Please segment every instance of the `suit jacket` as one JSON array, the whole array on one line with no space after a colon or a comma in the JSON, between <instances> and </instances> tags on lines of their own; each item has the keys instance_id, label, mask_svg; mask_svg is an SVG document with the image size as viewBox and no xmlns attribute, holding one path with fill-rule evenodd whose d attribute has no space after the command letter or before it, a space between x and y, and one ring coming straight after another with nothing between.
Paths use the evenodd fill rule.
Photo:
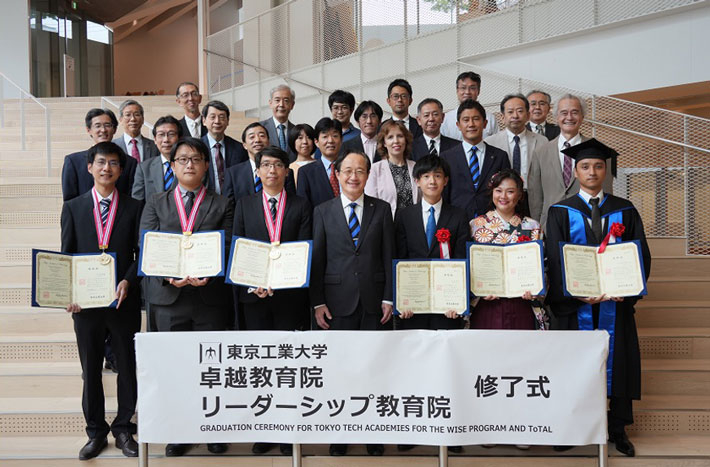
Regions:
<instances>
[{"instance_id":1,"label":"suit jacket","mask_svg":"<svg viewBox=\"0 0 710 467\"><path fill-rule=\"evenodd\" d=\"M324 202L334 198L333 191L331 187L327 172L322 162L318 159L317 161L306 165L300 168L298 172L299 173L297 191L298 195L308 200L313 208Z\"/></svg>"},{"instance_id":2,"label":"suit jacket","mask_svg":"<svg viewBox=\"0 0 710 467\"><path fill-rule=\"evenodd\" d=\"M359 240L357 247L353 243L340 197L335 198L316 207L313 216L313 248L310 293L312 306L326 304L333 316L348 316L355 312L357 305L361 304L363 313L382 314L381 304L383 300L391 301L393 293L392 282L392 260L394 252L394 231L390 207L386 202L365 195Z\"/></svg>"},{"instance_id":3,"label":"suit jacket","mask_svg":"<svg viewBox=\"0 0 710 467\"><path fill-rule=\"evenodd\" d=\"M196 217L193 232L223 230L225 235L225 255L228 251L227 245L231 243L234 211L233 202L224 196L219 195L208 189ZM140 226L141 231L146 230L177 233L183 233L173 194L177 187L166 192L156 194L147 200L141 219ZM162 277L147 277L146 299L149 303L159 305L172 305L185 288L178 288L166 283ZM216 277L210 279L205 286L197 288L202 301L209 305L223 305L228 306L230 302L230 292L222 277Z\"/></svg>"},{"instance_id":4,"label":"suit jacket","mask_svg":"<svg viewBox=\"0 0 710 467\"><path fill-rule=\"evenodd\" d=\"M529 175L530 168L536 149L544 145L548 142L546 138L538 134L531 131L527 131L522 135L525 139L527 147L527 172ZM513 155L510 151L510 147L508 143L508 132L504 129L493 135L488 137L484 140L488 145L493 146L506 152L507 153L510 166L513 167Z\"/></svg>"},{"instance_id":5,"label":"suit jacket","mask_svg":"<svg viewBox=\"0 0 710 467\"><path fill-rule=\"evenodd\" d=\"M422 203L420 202L397 212L395 223L396 259L414 259L441 258L438 243L435 239L430 248L427 242L422 211ZM451 234L449 245L451 259L457 259L466 258L466 243L471 239L469 224L465 212L444 202L441 208L440 216L436 225L437 229L448 229Z\"/></svg>"},{"instance_id":6,"label":"suit jacket","mask_svg":"<svg viewBox=\"0 0 710 467\"><path fill-rule=\"evenodd\" d=\"M150 139L143 136L141 136L143 153L141 162L144 162L152 158L157 157L161 154L159 151L153 140ZM116 144L123 149L123 150L129 157L133 158L131 155L131 151L127 148L124 137L123 136L116 138L112 142Z\"/></svg>"},{"instance_id":7,"label":"suit jacket","mask_svg":"<svg viewBox=\"0 0 710 467\"><path fill-rule=\"evenodd\" d=\"M137 275L138 240L142 203L128 196L120 193L114 224L107 251L116 254L117 282L126 279L129 283L128 295L120 307L120 312L131 311L138 313L140 309L140 296L139 279ZM64 203L61 215L61 251L67 253L100 253L96 231L94 225L92 193L89 191Z\"/></svg>"},{"instance_id":8,"label":"suit jacket","mask_svg":"<svg viewBox=\"0 0 710 467\"><path fill-rule=\"evenodd\" d=\"M389 203L392 213L392 217L394 218L397 206L397 189L387 160L382 160L372 166L365 188L365 193L369 196L383 200ZM408 168L412 190L413 203L417 203L419 196L419 191L412 174L415 162L411 160L406 160Z\"/></svg>"},{"instance_id":9,"label":"suit jacket","mask_svg":"<svg viewBox=\"0 0 710 467\"><path fill-rule=\"evenodd\" d=\"M580 186L573 173L569 183L565 187L559 156L558 146L559 136L538 148L532 162L528 176L528 197L531 217L539 220L541 225L545 227L547 218L549 207L554 204L572 196L579 192ZM613 178L609 169L603 184L603 192L611 194L613 190ZM582 141L589 139L582 136Z\"/></svg>"},{"instance_id":10,"label":"suit jacket","mask_svg":"<svg viewBox=\"0 0 710 467\"><path fill-rule=\"evenodd\" d=\"M148 199L155 193L161 193L165 191L164 186L164 179L163 162L161 157L154 157L143 162L137 166L132 191L132 197L138 200L144 201ZM173 177L173 182L170 188L174 188L177 184L177 178Z\"/></svg>"},{"instance_id":11,"label":"suit jacket","mask_svg":"<svg viewBox=\"0 0 710 467\"><path fill-rule=\"evenodd\" d=\"M341 149L341 154L346 154L351 151L353 151L365 153L364 147L360 135L350 139L342 144ZM380 161L381 157L376 150L372 162L371 160L372 164Z\"/></svg>"},{"instance_id":12,"label":"suit jacket","mask_svg":"<svg viewBox=\"0 0 710 467\"><path fill-rule=\"evenodd\" d=\"M74 153L67 155L64 160L61 177L62 181L62 185L63 201L67 201L87 192L93 187L94 183L93 177L88 171L87 150ZM132 189L137 163L134 158L127 156L126 160L126 164L116 184L117 191L130 196Z\"/></svg>"},{"instance_id":13,"label":"suit jacket","mask_svg":"<svg viewBox=\"0 0 710 467\"><path fill-rule=\"evenodd\" d=\"M263 209L263 195L259 193L243 197L238 200L235 207L233 235L266 242L270 242ZM282 227L280 241L287 242L308 240L312 239L312 209L306 199L287 192L287 196ZM275 290L273 298L283 304L283 308L288 308L292 298L296 295L304 296L305 289ZM254 294L249 294L246 287L239 287L239 300L243 303L255 302L260 299Z\"/></svg>"},{"instance_id":14,"label":"suit jacket","mask_svg":"<svg viewBox=\"0 0 710 467\"><path fill-rule=\"evenodd\" d=\"M222 188L222 195L236 201L243 197L255 194L254 178L250 162L247 160L229 168L225 172L224 186ZM296 189L294 179L293 170L288 168L288 174L285 181L285 189L289 195L296 195Z\"/></svg>"},{"instance_id":15,"label":"suit jacket","mask_svg":"<svg viewBox=\"0 0 710 467\"><path fill-rule=\"evenodd\" d=\"M412 135L413 138L416 138L422 135L423 131L421 127L415 117L410 116L409 121L409 130ZM391 116L390 118L385 120L385 121L394 119Z\"/></svg>"},{"instance_id":16,"label":"suit jacket","mask_svg":"<svg viewBox=\"0 0 710 467\"><path fill-rule=\"evenodd\" d=\"M411 159L416 161L429 154L429 148L423 135L423 134L413 140L412 155ZM438 155L439 155L461 143L461 141L441 135L440 142L440 149Z\"/></svg>"},{"instance_id":17,"label":"suit jacket","mask_svg":"<svg viewBox=\"0 0 710 467\"><path fill-rule=\"evenodd\" d=\"M244 148L242 143L226 135L225 135L221 145L222 156L224 160L225 178L226 180L226 169L245 161L249 159L247 151ZM214 181L215 179L216 168L212 162L212 155L209 140L207 135L203 135L202 140L210 151L210 161L206 184L208 189L215 190L215 185ZM222 190L225 188L221 186Z\"/></svg>"},{"instance_id":18,"label":"suit jacket","mask_svg":"<svg viewBox=\"0 0 710 467\"><path fill-rule=\"evenodd\" d=\"M186 122L185 117L184 115L180 120L178 120L179 124L182 129L182 135L183 137L187 137L191 136L191 134ZM202 119L201 122L201 133L200 137L202 137L206 135L208 131L206 127L202 122Z\"/></svg>"},{"instance_id":19,"label":"suit jacket","mask_svg":"<svg viewBox=\"0 0 710 467\"><path fill-rule=\"evenodd\" d=\"M558 137L560 133L560 127L553 123L545 122L544 132L545 130L545 136L548 140L552 140ZM533 131L529 121L526 126L528 130Z\"/></svg>"},{"instance_id":20,"label":"suit jacket","mask_svg":"<svg viewBox=\"0 0 710 467\"><path fill-rule=\"evenodd\" d=\"M506 152L493 146L486 144L483 165L479 167L480 177L478 188L475 188L470 174L468 162L468 156L464 151L462 143L440 155L449 163L451 170L451 177L444 191L444 201L465 210L468 219L473 219L478 215L486 212L490 199L488 191L488 184L494 174L505 168L511 168Z\"/></svg>"},{"instance_id":21,"label":"suit jacket","mask_svg":"<svg viewBox=\"0 0 710 467\"><path fill-rule=\"evenodd\" d=\"M274 122L274 118L269 118L259 122L267 129L270 144L280 148L280 147L277 129ZM291 150L288 146L288 132L295 126L290 120L285 123L286 129L284 136L286 141L287 148L285 149L289 156L290 162L294 162L297 158L297 154Z\"/></svg>"}]
</instances>

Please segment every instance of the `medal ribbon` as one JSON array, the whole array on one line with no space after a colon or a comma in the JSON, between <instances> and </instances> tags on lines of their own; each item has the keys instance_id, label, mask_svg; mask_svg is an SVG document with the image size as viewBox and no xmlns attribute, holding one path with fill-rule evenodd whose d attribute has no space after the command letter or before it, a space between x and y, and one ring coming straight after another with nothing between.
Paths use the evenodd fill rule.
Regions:
<instances>
[{"instance_id":1,"label":"medal ribbon","mask_svg":"<svg viewBox=\"0 0 710 467\"><path fill-rule=\"evenodd\" d=\"M93 212L95 225L99 247L102 250L107 250L115 220L119 195L117 190L114 188L113 194L109 208L109 212L106 223L105 230L101 218L101 210L98 193L94 187L92 190L92 196L94 203L94 207Z\"/></svg>"},{"instance_id":2,"label":"medal ribbon","mask_svg":"<svg viewBox=\"0 0 710 467\"><path fill-rule=\"evenodd\" d=\"M277 208L276 222L273 221L268 205L268 197L264 189L262 192L264 215L269 236L271 242L279 242L281 234L284 214L285 210L286 194L285 190L282 189Z\"/></svg>"},{"instance_id":3,"label":"medal ribbon","mask_svg":"<svg viewBox=\"0 0 710 467\"><path fill-rule=\"evenodd\" d=\"M174 199L179 216L183 233L184 234L189 235L192 233L199 208L205 196L206 188L202 186L195 200L188 219L182 198L181 191L179 187L174 190Z\"/></svg>"}]
</instances>

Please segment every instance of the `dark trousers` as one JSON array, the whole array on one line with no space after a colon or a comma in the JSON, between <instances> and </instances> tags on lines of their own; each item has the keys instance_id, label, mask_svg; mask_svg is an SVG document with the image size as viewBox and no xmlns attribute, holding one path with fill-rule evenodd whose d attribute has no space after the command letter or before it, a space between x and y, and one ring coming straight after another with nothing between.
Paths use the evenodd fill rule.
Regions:
<instances>
[{"instance_id":1,"label":"dark trousers","mask_svg":"<svg viewBox=\"0 0 710 467\"><path fill-rule=\"evenodd\" d=\"M424 329L435 330L458 329L463 329L463 321L461 318L451 319L442 314L426 313L415 314L410 318L406 319L396 318L396 328L402 330L411 330Z\"/></svg>"},{"instance_id":2,"label":"dark trousers","mask_svg":"<svg viewBox=\"0 0 710 467\"><path fill-rule=\"evenodd\" d=\"M83 383L82 408L87 425L86 432L90 439L105 437L110 431L115 435L119 433L136 433L136 427L130 421L135 411L137 395L135 353L134 346L134 334L140 331L141 319L137 301L133 307L124 302L119 310L109 308L87 309L72 315L82 369ZM118 370L117 381L118 408L117 414L110 427L105 420L105 404L102 375L105 346L105 338L107 329L111 336L111 342Z\"/></svg>"},{"instance_id":3,"label":"dark trousers","mask_svg":"<svg viewBox=\"0 0 710 467\"><path fill-rule=\"evenodd\" d=\"M308 329L308 303L305 291L299 290L274 291L274 296L262 298L252 302L242 304L246 330L283 330L288 331Z\"/></svg>"},{"instance_id":4,"label":"dark trousers","mask_svg":"<svg viewBox=\"0 0 710 467\"><path fill-rule=\"evenodd\" d=\"M330 311L333 318L329 323L331 330L392 330L392 319L383 325L380 321L382 317L381 313L364 313L362 309L361 303L358 303L356 309L351 315L345 316L334 316L332 309Z\"/></svg>"},{"instance_id":5,"label":"dark trousers","mask_svg":"<svg viewBox=\"0 0 710 467\"><path fill-rule=\"evenodd\" d=\"M610 434L615 434L623 432L625 426L633 424L632 400L628 398L610 397L609 400L608 423L608 430Z\"/></svg>"},{"instance_id":6,"label":"dark trousers","mask_svg":"<svg viewBox=\"0 0 710 467\"><path fill-rule=\"evenodd\" d=\"M225 330L227 325L229 304L222 306L204 304L198 289L191 287L186 287L181 292L175 302L170 305L163 305L151 304L150 308L155 317L156 326L159 332L180 331L208 331Z\"/></svg>"}]
</instances>

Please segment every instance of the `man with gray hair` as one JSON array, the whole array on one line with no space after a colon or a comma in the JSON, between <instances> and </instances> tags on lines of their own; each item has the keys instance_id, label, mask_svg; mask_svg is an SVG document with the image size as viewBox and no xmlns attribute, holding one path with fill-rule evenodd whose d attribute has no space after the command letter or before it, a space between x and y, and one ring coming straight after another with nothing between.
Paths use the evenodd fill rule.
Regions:
<instances>
[{"instance_id":1,"label":"man with gray hair","mask_svg":"<svg viewBox=\"0 0 710 467\"><path fill-rule=\"evenodd\" d=\"M540 221L541 225L546 225L548 210L550 206L579 192L579 182L573 174L574 161L561 151L589 139L579 132L586 113L586 105L580 97L570 94L566 94L559 100L556 111L557 122L560 128L560 135L535 150L528 173L527 186L530 211L530 217ZM612 193L613 178L608 171L603 186L604 193Z\"/></svg>"},{"instance_id":2,"label":"man with gray hair","mask_svg":"<svg viewBox=\"0 0 710 467\"><path fill-rule=\"evenodd\" d=\"M270 144L279 148L288 153L291 162L296 161L297 155L290 148L288 144L288 131L295 125L289 119L289 115L295 104L295 93L288 85L282 84L271 89L270 94L269 105L272 111L272 117L260 122L267 130Z\"/></svg>"},{"instance_id":3,"label":"man with gray hair","mask_svg":"<svg viewBox=\"0 0 710 467\"><path fill-rule=\"evenodd\" d=\"M528 93L526 97L528 101L530 110L530 118L527 124L527 129L543 136L550 140L556 138L560 132L559 126L553 123L548 123L547 118L552 106L552 101L549 93L539 90L533 90Z\"/></svg>"},{"instance_id":4,"label":"man with gray hair","mask_svg":"<svg viewBox=\"0 0 710 467\"><path fill-rule=\"evenodd\" d=\"M144 110L141 104L134 100L130 99L123 102L119 108L119 122L123 128L125 134L113 140L129 157L133 157L139 165L143 161L159 156L159 151L152 139L141 136L141 132L144 122Z\"/></svg>"}]
</instances>

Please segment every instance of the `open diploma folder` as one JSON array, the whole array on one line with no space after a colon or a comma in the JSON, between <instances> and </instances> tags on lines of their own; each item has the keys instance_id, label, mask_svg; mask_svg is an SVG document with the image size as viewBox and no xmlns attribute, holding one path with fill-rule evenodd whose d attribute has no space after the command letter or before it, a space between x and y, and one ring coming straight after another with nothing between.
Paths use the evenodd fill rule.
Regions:
<instances>
[{"instance_id":1,"label":"open diploma folder","mask_svg":"<svg viewBox=\"0 0 710 467\"><path fill-rule=\"evenodd\" d=\"M188 276L200 278L213 277L224 275L224 231L209 231L194 233L188 236L178 233L169 233L154 231L143 231L142 247L140 251L139 270L139 275L144 276L169 277L181 279Z\"/></svg>"},{"instance_id":2,"label":"open diploma folder","mask_svg":"<svg viewBox=\"0 0 710 467\"><path fill-rule=\"evenodd\" d=\"M563 277L563 284L565 295L576 297L597 297L605 294L611 297L621 297L646 295L646 284L642 260L640 243L636 241L630 241L620 243L608 244L604 253L597 253L598 246L589 246L560 242Z\"/></svg>"},{"instance_id":3,"label":"open diploma folder","mask_svg":"<svg viewBox=\"0 0 710 467\"><path fill-rule=\"evenodd\" d=\"M462 316L468 314L468 292L467 288L468 276L465 260L435 260L394 260L394 302L396 314L407 311L415 313L438 313L442 314L452 309Z\"/></svg>"},{"instance_id":4,"label":"open diploma folder","mask_svg":"<svg viewBox=\"0 0 710 467\"><path fill-rule=\"evenodd\" d=\"M71 303L76 303L82 308L91 308L115 306L116 286L116 261L113 253L99 254L70 254L32 249L32 306L38 307L65 308Z\"/></svg>"},{"instance_id":5,"label":"open diploma folder","mask_svg":"<svg viewBox=\"0 0 710 467\"><path fill-rule=\"evenodd\" d=\"M522 296L526 291L530 291L532 295L544 295L546 291L544 277L544 260L542 240L528 242L507 244L492 244L468 243L467 253L470 269L470 291L480 298L490 295L512 298Z\"/></svg>"},{"instance_id":6,"label":"open diploma folder","mask_svg":"<svg viewBox=\"0 0 710 467\"><path fill-rule=\"evenodd\" d=\"M231 254L228 267L228 275L225 282L249 287L261 287L274 289L303 288L309 286L312 251L312 241L306 241L286 242L276 245L269 243L235 236L232 241Z\"/></svg>"}]
</instances>

